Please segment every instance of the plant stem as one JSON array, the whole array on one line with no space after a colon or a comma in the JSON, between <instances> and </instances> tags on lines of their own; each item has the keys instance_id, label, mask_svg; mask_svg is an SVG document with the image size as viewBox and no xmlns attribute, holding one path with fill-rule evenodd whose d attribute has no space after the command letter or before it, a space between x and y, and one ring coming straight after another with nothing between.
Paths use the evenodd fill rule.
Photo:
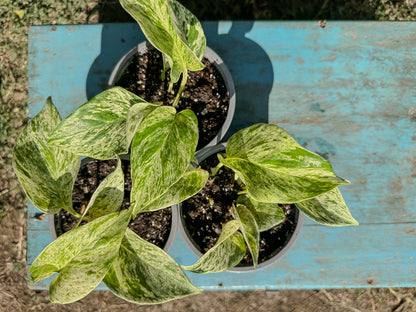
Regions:
<instances>
[{"instance_id":1,"label":"plant stem","mask_svg":"<svg viewBox=\"0 0 416 312\"><path fill-rule=\"evenodd\" d=\"M216 176L216 175L218 172L223 166L223 164L222 163L218 163L218 165L216 167L212 168L211 169L211 176Z\"/></svg>"},{"instance_id":2,"label":"plant stem","mask_svg":"<svg viewBox=\"0 0 416 312\"><path fill-rule=\"evenodd\" d=\"M185 70L182 74L182 78L180 87L172 105L172 106L176 108L178 104L180 98L186 84L188 75L187 70Z\"/></svg>"}]
</instances>

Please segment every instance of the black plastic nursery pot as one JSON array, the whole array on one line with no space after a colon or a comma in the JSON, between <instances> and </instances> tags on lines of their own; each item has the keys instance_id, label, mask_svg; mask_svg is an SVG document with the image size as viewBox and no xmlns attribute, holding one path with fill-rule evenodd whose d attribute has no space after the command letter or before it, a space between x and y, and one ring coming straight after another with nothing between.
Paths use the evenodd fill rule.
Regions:
<instances>
[{"instance_id":1,"label":"black plastic nursery pot","mask_svg":"<svg viewBox=\"0 0 416 312\"><path fill-rule=\"evenodd\" d=\"M141 213L137 215L135 219L130 221L129 228L143 239L163 249L168 253L173 243L178 226L178 215L176 207L169 207L158 211ZM117 159L103 160L98 160L86 157L81 162L81 166L74 184L72 199L74 210L80 213L85 209L92 195L102 180L116 168L117 164ZM52 239L54 239L73 228L77 224L78 219L67 212L62 210L59 214L49 215L49 226ZM125 182L124 189L124 197L122 205L119 209L127 209L130 205L130 193L132 183L130 173L130 161L128 155L120 155Z\"/></svg>"},{"instance_id":2,"label":"black plastic nursery pot","mask_svg":"<svg viewBox=\"0 0 416 312\"><path fill-rule=\"evenodd\" d=\"M199 134L198 150L206 146L211 146L219 143L226 133L233 119L236 103L235 88L230 72L220 57L210 48L206 46L203 62L205 67L202 71L188 72L188 80L177 107L178 112L184 109L191 109L198 118ZM179 87L180 81L174 85L174 93L167 92L170 79L169 70L164 81L161 77L163 66L162 54L147 42L142 42L123 56L115 67L108 82L108 87L120 86L132 92L151 103L159 102L163 105L171 105Z\"/></svg>"},{"instance_id":3,"label":"black plastic nursery pot","mask_svg":"<svg viewBox=\"0 0 416 312\"><path fill-rule=\"evenodd\" d=\"M221 233L222 225L233 218L230 211L230 207L235 204L240 188L234 177L234 172L230 169L223 166L218 172L215 177L210 176L206 185L199 193L178 205L179 215L179 231L183 239L192 252L197 256L200 257L212 247L214 246ZM233 272L246 272L261 269L270 265L275 262L285 254L292 247L300 232L304 222L304 215L297 209L295 205L291 204L289 205L280 205L285 213L286 218L283 222L269 230L260 233L260 249L258 266L255 269L252 264L252 258L248 251L239 265L229 270ZM215 146L205 148L199 151L195 155L201 167L208 171L213 168L218 164L217 153L225 152L225 144L220 144Z\"/></svg>"}]
</instances>

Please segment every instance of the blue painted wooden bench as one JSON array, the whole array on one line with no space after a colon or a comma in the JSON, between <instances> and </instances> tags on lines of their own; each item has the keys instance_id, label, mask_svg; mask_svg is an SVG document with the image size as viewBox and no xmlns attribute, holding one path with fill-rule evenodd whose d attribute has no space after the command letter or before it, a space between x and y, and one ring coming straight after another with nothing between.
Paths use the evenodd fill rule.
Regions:
<instances>
[{"instance_id":1,"label":"blue painted wooden bench","mask_svg":"<svg viewBox=\"0 0 416 312\"><path fill-rule=\"evenodd\" d=\"M341 187L344 197L353 215L360 223L360 227L330 228L307 221L293 249L283 258L272 266L254 273L226 273L203 275L189 274L191 281L201 288L209 290L297 289L318 288L415 286L416 278L416 23L400 22L328 22L324 29L316 22L209 22L203 24L209 46L223 58L230 70L236 86L237 100L237 112L229 133L257 122L268 122L282 126L307 148L323 155L331 161L337 174L350 180L353 184ZM104 89L112 68L123 54L144 38L136 24L100 24L76 26L32 26L29 33L29 113L31 118L39 112L46 98L51 95L62 116L66 116L78 106ZM30 202L28 208L28 266L51 240L46 219L35 221L36 209ZM192 264L196 259L178 235L170 254L181 264ZM30 286L40 289L48 288L51 279Z\"/></svg>"}]
</instances>

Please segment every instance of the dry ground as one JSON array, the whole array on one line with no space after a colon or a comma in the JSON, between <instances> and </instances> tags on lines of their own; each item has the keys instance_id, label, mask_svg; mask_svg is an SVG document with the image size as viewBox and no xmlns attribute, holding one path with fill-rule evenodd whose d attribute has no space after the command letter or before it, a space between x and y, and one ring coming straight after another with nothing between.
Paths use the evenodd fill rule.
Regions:
<instances>
[{"instance_id":1,"label":"dry ground","mask_svg":"<svg viewBox=\"0 0 416 312\"><path fill-rule=\"evenodd\" d=\"M11 157L12 147L27 119L27 30L29 25L42 24L66 24L127 21L129 19L120 8L116 1L102 0L2 0L0 4L0 183L0 284L0 312L39 311L232 311L294 311L298 312L321 311L372 311L383 312L416 311L416 292L414 288L406 289L363 289L333 290L226 292L206 292L200 295L156 306L139 306L126 303L108 292L94 292L79 302L65 306L49 303L47 291L40 291L29 289L26 283L26 199L12 170ZM416 18L415 0L398 1L378 0L350 1L332 0L311 1L291 0L230 0L200 1L182 0L201 20L238 19L355 19L412 20Z\"/></svg>"}]
</instances>

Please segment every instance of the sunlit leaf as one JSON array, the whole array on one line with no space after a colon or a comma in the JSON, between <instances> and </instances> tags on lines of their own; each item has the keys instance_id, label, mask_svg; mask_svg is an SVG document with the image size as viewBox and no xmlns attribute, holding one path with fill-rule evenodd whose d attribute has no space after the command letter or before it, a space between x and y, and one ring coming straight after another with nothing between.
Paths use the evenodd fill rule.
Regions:
<instances>
[{"instance_id":1,"label":"sunlit leaf","mask_svg":"<svg viewBox=\"0 0 416 312\"><path fill-rule=\"evenodd\" d=\"M191 295L200 293L202 291L191 284L179 265L165 252L158 247L142 239L130 230L127 230L121 244L117 258L113 263L110 270L105 277L104 281L107 287L116 295L128 301L140 304L152 304L161 303Z\"/></svg>"},{"instance_id":2,"label":"sunlit leaf","mask_svg":"<svg viewBox=\"0 0 416 312\"><path fill-rule=\"evenodd\" d=\"M330 226L337 226L358 225L358 223L352 216L338 188L337 188L318 196L312 199L300 202L295 205L306 215L313 220L319 223Z\"/></svg>"},{"instance_id":3,"label":"sunlit leaf","mask_svg":"<svg viewBox=\"0 0 416 312\"><path fill-rule=\"evenodd\" d=\"M114 157L119 154L127 154L130 142L127 137L127 118L129 110L134 104L146 102L134 94L120 87L114 87L102 92L78 108L64 120L60 126L55 131L49 141L53 145L70 151L78 155L87 156L97 159L109 159Z\"/></svg>"},{"instance_id":4,"label":"sunlit leaf","mask_svg":"<svg viewBox=\"0 0 416 312\"><path fill-rule=\"evenodd\" d=\"M240 226L239 221L233 220L226 223L223 227L222 232L216 244L209 250L194 264L190 266L183 266L184 269L195 273L211 273L224 271L236 266L241 261L245 254L246 250L244 239L238 230Z\"/></svg>"},{"instance_id":5,"label":"sunlit leaf","mask_svg":"<svg viewBox=\"0 0 416 312\"><path fill-rule=\"evenodd\" d=\"M178 204L199 192L206 183L209 176L208 172L204 170L198 169L193 169L195 170L185 172L177 182L172 185L162 194L156 198L144 207L140 212L148 211L152 211L168 207L173 205Z\"/></svg>"},{"instance_id":6,"label":"sunlit leaf","mask_svg":"<svg viewBox=\"0 0 416 312\"><path fill-rule=\"evenodd\" d=\"M278 204L272 203L261 203L256 201L252 199L246 194L238 197L237 204L241 204L248 208L255 218L260 232L268 230L273 227L281 223L285 218L285 214L282 209Z\"/></svg>"},{"instance_id":7,"label":"sunlit leaf","mask_svg":"<svg viewBox=\"0 0 416 312\"><path fill-rule=\"evenodd\" d=\"M118 254L119 248L131 215L131 211L125 210L120 213L109 214L99 218L87 224L67 232L60 236L43 250L41 254L37 257L30 268L31 277L31 281L36 282L48 277L55 273L60 273L52 282L50 286L49 293L50 301L58 303L70 303L78 300L84 297L96 287L103 279Z\"/></svg>"},{"instance_id":8,"label":"sunlit leaf","mask_svg":"<svg viewBox=\"0 0 416 312\"><path fill-rule=\"evenodd\" d=\"M233 207L232 213L235 219L239 222L240 226L240 230L252 256L254 269L258 265L259 250L259 246L260 232L256 220L254 216L248 208L243 205L239 204L237 207Z\"/></svg>"},{"instance_id":9,"label":"sunlit leaf","mask_svg":"<svg viewBox=\"0 0 416 312\"><path fill-rule=\"evenodd\" d=\"M191 110L184 110L176 114L176 110L172 107L168 106L161 106L150 113L141 123L133 139L131 149L131 161L132 181L131 202L135 202L137 205L135 212L140 211L152 201L159 198L174 184L180 179L187 169L195 152L198 139L198 129L196 116Z\"/></svg>"},{"instance_id":10,"label":"sunlit leaf","mask_svg":"<svg viewBox=\"0 0 416 312\"><path fill-rule=\"evenodd\" d=\"M20 181L27 195L36 207L43 212L53 214L65 209L75 215L78 215L72 208L72 190L75 179L80 166L80 157L74 155L59 148L54 147L47 143L49 138L52 133L61 122L61 118L56 108L53 104L51 98L48 98L41 112L31 120L21 133L14 147L13 154L13 164L14 170Z\"/></svg>"},{"instance_id":11,"label":"sunlit leaf","mask_svg":"<svg viewBox=\"0 0 416 312\"><path fill-rule=\"evenodd\" d=\"M328 191L338 186L349 182L336 176L329 162L318 155L308 151L302 147L284 130L276 125L268 124L257 124L236 132L229 140L226 149L226 159L218 155L221 162L226 166L234 170L246 185L248 194L256 201L268 203L293 203L312 198Z\"/></svg>"},{"instance_id":12,"label":"sunlit leaf","mask_svg":"<svg viewBox=\"0 0 416 312\"><path fill-rule=\"evenodd\" d=\"M164 54L164 63L171 68L171 78L173 82L177 82L181 74L188 70L193 71L201 70L204 66L200 61L204 53L206 42L202 27L195 16L178 2L174 0L151 0L147 1L133 0L120 0L122 7L137 21L141 28L147 39L153 46Z\"/></svg>"},{"instance_id":13,"label":"sunlit leaf","mask_svg":"<svg viewBox=\"0 0 416 312\"><path fill-rule=\"evenodd\" d=\"M156 104L143 103L139 103L134 105L129 109L129 111L127 115L127 141L129 146L138 128L143 120L153 111L157 108L161 106Z\"/></svg>"},{"instance_id":14,"label":"sunlit leaf","mask_svg":"<svg viewBox=\"0 0 416 312\"><path fill-rule=\"evenodd\" d=\"M104 215L112 213L118 211L123 201L124 195L124 176L121 164L121 159L117 156L117 165L116 169L102 180L98 187L95 191L90 200L83 214L82 218L89 213L89 221L93 220Z\"/></svg>"}]
</instances>

